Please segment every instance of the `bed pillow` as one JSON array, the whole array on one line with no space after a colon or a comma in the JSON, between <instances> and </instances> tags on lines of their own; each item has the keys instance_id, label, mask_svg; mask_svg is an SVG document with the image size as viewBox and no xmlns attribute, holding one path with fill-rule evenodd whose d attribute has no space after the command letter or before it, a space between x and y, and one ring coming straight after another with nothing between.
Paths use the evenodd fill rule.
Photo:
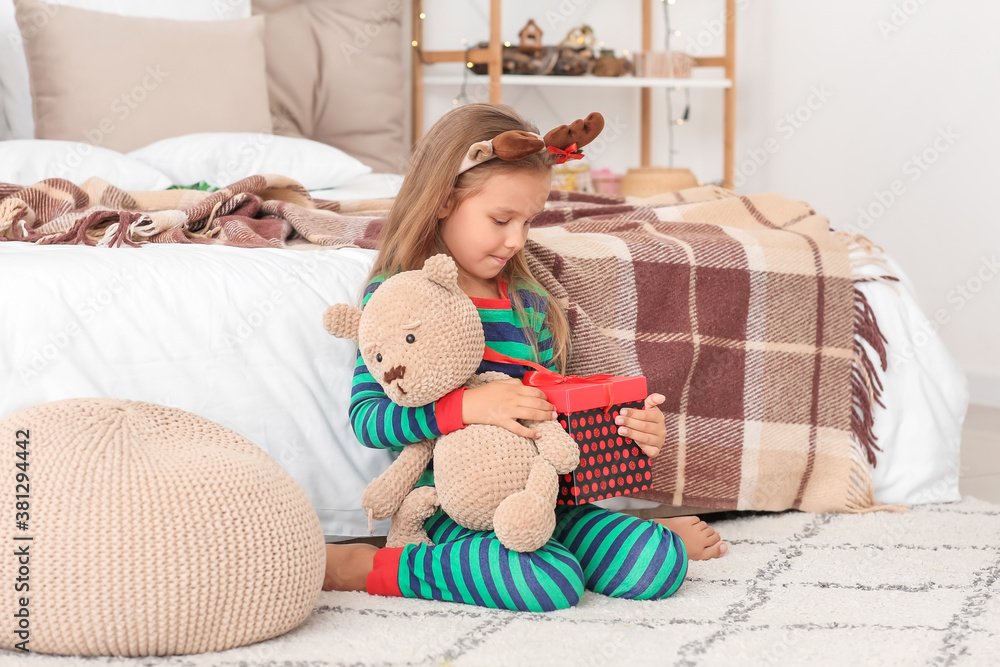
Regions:
<instances>
[{"instance_id":1,"label":"bed pillow","mask_svg":"<svg viewBox=\"0 0 1000 667\"><path fill-rule=\"evenodd\" d=\"M195 20L208 21L247 18L251 15L251 0L220 0L216 1L196 0L47 0L52 4L74 7L87 10L111 13L124 16L171 19L176 20Z\"/></svg>"},{"instance_id":2,"label":"bed pillow","mask_svg":"<svg viewBox=\"0 0 1000 667\"><path fill-rule=\"evenodd\" d=\"M404 121L407 116L406 77L403 61L404 34L402 28L403 15L409 11L410 3L399 0L352 0L348 2L309 2L289 0L253 0L253 13L266 14L265 41L274 133L283 135L303 137L336 146L382 173L404 173L409 156L409 147L405 140Z\"/></svg>"},{"instance_id":3,"label":"bed pillow","mask_svg":"<svg viewBox=\"0 0 1000 667\"><path fill-rule=\"evenodd\" d=\"M264 20L260 17L223 21L186 21L129 17L49 4L40 0L15 0L16 18L21 31L31 85L36 138L81 141L123 152L139 148L159 139L196 132L225 131L271 132L263 38Z\"/></svg>"},{"instance_id":4,"label":"bed pillow","mask_svg":"<svg viewBox=\"0 0 1000 667\"><path fill-rule=\"evenodd\" d=\"M176 185L189 185L204 181L215 187L222 187L253 174L278 174L292 178L309 190L339 187L371 172L371 168L335 147L302 138L294 138L261 133L220 132L216 133L199 133L165 139L129 153L128 155L164 173Z\"/></svg>"},{"instance_id":5,"label":"bed pillow","mask_svg":"<svg viewBox=\"0 0 1000 667\"><path fill-rule=\"evenodd\" d=\"M112 150L82 142L51 140L11 140L0 142L0 182L22 185L32 185L48 178L63 178L79 185L90 177L97 176L122 189L144 191L165 189L172 184L169 178L162 172L133 158Z\"/></svg>"},{"instance_id":6,"label":"bed pillow","mask_svg":"<svg viewBox=\"0 0 1000 667\"><path fill-rule=\"evenodd\" d=\"M4 93L0 104L0 139L29 139L34 137L34 125L27 67L21 36L15 20L14 0L0 0L0 42L10 46L0 50L0 84ZM53 0L58 4L128 16L140 16L179 20L222 20L248 18L251 14L251 0L226 0L222 2L207 2L203 0L146 0L139 2L132 0Z\"/></svg>"}]
</instances>

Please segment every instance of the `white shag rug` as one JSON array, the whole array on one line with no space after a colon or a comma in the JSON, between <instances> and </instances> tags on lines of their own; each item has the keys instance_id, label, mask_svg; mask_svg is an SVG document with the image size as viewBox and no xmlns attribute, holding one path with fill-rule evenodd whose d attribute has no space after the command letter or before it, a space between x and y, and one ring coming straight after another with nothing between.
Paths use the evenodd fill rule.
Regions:
<instances>
[{"instance_id":1,"label":"white shag rug","mask_svg":"<svg viewBox=\"0 0 1000 667\"><path fill-rule=\"evenodd\" d=\"M587 593L576 608L543 614L499 611L452 603L371 596L360 593L321 593L313 614L294 631L266 642L218 653L156 658L72 658L0 651L0 664L33 667L92 665L159 667L316 667L340 665L608 666L681 665L951 665L1000 665L1000 506L968 497L960 503L918 506L906 514L819 515L794 512L745 516L714 522L731 549L722 559L691 563L687 579L674 596L662 601L626 601Z\"/></svg>"}]
</instances>

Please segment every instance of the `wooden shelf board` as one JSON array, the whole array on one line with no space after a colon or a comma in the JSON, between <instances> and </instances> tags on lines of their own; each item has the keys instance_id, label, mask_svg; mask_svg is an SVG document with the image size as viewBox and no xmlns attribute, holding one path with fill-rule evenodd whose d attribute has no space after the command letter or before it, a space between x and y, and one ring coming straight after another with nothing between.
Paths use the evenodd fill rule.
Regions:
<instances>
[{"instance_id":1,"label":"wooden shelf board","mask_svg":"<svg viewBox=\"0 0 1000 667\"><path fill-rule=\"evenodd\" d=\"M502 85L559 86L609 87L632 87L636 88L663 87L715 88L720 89L731 88L732 82L728 79L692 79L654 78L627 76L617 77L601 77L589 75L581 76L541 76L504 74L500 79ZM423 83L429 85L460 85L463 80L463 74L429 75L423 78ZM469 73L467 82L488 84L490 76Z\"/></svg>"}]
</instances>

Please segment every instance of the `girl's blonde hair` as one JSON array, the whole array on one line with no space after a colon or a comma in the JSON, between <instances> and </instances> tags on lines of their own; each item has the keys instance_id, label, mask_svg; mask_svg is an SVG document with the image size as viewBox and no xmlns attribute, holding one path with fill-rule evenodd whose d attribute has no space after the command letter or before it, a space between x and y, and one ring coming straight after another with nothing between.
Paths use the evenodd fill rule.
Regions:
<instances>
[{"instance_id":1,"label":"girl's blonde hair","mask_svg":"<svg viewBox=\"0 0 1000 667\"><path fill-rule=\"evenodd\" d=\"M438 212L452 194L455 208L467 198L478 194L490 177L525 169L549 172L555 158L545 150L516 161L505 161L495 157L455 177L463 158L472 143L488 140L507 130L520 130L538 133L538 129L509 106L497 104L469 104L450 111L437 121L416 147L403 182L379 234L378 255L367 280L381 276L388 277L396 272L420 269L427 257L447 251L441 237ZM522 249L505 264L500 274L506 279L515 316L522 324L535 355L535 361L539 360L538 345L518 289L527 289L546 294L530 270ZM559 372L565 372L569 351L569 328L566 316L558 302L549 296L547 322L553 344L553 361Z\"/></svg>"}]
</instances>

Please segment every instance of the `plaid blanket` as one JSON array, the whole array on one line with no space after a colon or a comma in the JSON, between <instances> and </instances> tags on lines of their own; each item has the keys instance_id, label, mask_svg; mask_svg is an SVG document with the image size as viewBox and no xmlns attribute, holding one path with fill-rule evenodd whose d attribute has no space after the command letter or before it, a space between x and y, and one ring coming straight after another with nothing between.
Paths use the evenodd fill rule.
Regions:
<instances>
[{"instance_id":1,"label":"plaid blanket","mask_svg":"<svg viewBox=\"0 0 1000 667\"><path fill-rule=\"evenodd\" d=\"M568 310L573 346L568 373L581 374L646 375L650 391L666 395L667 447L653 460L653 489L639 496L667 504L722 509L862 512L876 509L869 466L876 464L877 445L872 429L872 411L881 391L876 364L886 370L885 342L872 310L859 290L852 269L848 250L867 239L829 231L828 221L806 205L773 193L743 196L709 185L629 203L622 198L553 191L545 211L535 219L525 250L532 268L544 286ZM213 193L198 191L126 192L96 178L79 186L54 178L29 187L0 184L0 240L136 247L146 242L230 244L244 247L349 246L373 248L391 200L336 202L313 200L297 182L278 176L252 176Z\"/></svg>"},{"instance_id":2,"label":"plaid blanket","mask_svg":"<svg viewBox=\"0 0 1000 667\"><path fill-rule=\"evenodd\" d=\"M47 179L29 187L0 183L0 241L18 240L42 244L80 244L110 246L138 246L145 242L219 244L246 247L287 247L291 245L352 246L375 248L380 222L392 200L369 200L342 202L314 200L297 181L278 175L254 175L211 193L193 189L175 189L147 192L126 192L98 178L91 178L79 186L63 179Z\"/></svg>"}]
</instances>

